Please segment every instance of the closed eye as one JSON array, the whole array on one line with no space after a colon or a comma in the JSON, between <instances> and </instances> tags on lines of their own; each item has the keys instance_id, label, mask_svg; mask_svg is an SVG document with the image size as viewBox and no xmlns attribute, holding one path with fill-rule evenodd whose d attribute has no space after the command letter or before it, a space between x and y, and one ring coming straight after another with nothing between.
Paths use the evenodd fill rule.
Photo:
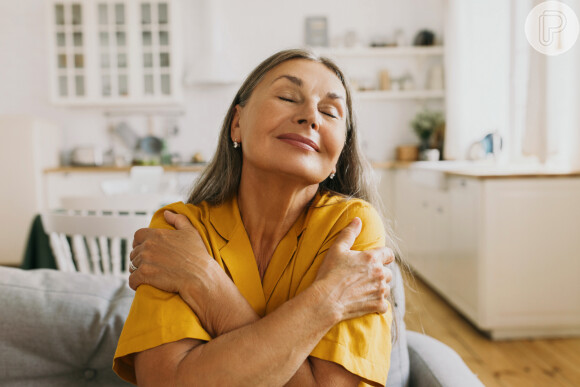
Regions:
<instances>
[{"instance_id":1,"label":"closed eye","mask_svg":"<svg viewBox=\"0 0 580 387\"><path fill-rule=\"evenodd\" d=\"M288 102L296 102L293 99L285 97L279 96L281 97L278 97L280 100Z\"/></svg>"},{"instance_id":2,"label":"closed eye","mask_svg":"<svg viewBox=\"0 0 580 387\"><path fill-rule=\"evenodd\" d=\"M330 113L322 111L321 113L332 118L337 118L336 116Z\"/></svg>"}]
</instances>

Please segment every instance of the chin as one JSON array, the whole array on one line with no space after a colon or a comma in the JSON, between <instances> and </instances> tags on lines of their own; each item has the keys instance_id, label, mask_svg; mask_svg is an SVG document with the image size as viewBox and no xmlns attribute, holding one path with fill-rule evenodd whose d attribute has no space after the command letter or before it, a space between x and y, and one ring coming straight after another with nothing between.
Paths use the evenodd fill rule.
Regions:
<instances>
[{"instance_id":1,"label":"chin","mask_svg":"<svg viewBox=\"0 0 580 387\"><path fill-rule=\"evenodd\" d=\"M318 184L325 180L326 177L321 175L320 173L317 173L312 170L303 170L300 168L294 168L283 172L294 177L298 180L304 181L305 185L309 185Z\"/></svg>"}]
</instances>

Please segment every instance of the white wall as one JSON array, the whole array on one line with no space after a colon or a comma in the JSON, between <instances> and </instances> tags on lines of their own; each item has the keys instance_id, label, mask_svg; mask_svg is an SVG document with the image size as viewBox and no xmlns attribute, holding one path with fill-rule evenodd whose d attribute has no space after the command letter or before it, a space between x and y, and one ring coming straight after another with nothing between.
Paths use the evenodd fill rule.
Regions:
<instances>
[{"instance_id":1,"label":"white wall","mask_svg":"<svg viewBox=\"0 0 580 387\"><path fill-rule=\"evenodd\" d=\"M316 0L273 1L269 0L221 0L215 7L219 9L219 30L222 43L232 61L232 69L240 79L264 58L277 50L303 45L304 21L305 16L327 15L329 22L329 35L332 40L350 30L355 30L364 44L377 35L391 37L396 29L402 28L410 42L418 30L425 28L434 30L441 39L443 30L444 0L414 0L405 2L393 0ZM103 114L103 108L62 108L49 104L47 52L46 0L9 1L0 0L0 113L24 114L52 120L64 128L64 148L69 149L77 145L90 143L110 147L112 140L106 129L109 123ZM184 115L179 121L181 133L170 141L170 150L180 152L186 159L199 150L208 158L212 155L221 120L237 88L233 85L214 87L186 87L185 92ZM358 105L358 114L364 145L370 157L377 160L393 158L394 147L399 143L417 142L409 127L409 118L418 108L412 101L395 102L371 102ZM200 31L204 18L204 5L201 0L183 0L184 61L187 66L195 62L208 37L206 31ZM146 129L145 119L135 119L134 123L142 134ZM442 108L441 101L434 106Z\"/></svg>"}]
</instances>

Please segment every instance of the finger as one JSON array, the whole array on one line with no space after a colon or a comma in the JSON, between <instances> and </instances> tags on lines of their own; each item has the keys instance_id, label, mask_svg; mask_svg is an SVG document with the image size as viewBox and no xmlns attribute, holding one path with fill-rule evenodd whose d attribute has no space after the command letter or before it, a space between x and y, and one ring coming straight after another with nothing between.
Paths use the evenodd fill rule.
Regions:
<instances>
[{"instance_id":1,"label":"finger","mask_svg":"<svg viewBox=\"0 0 580 387\"><path fill-rule=\"evenodd\" d=\"M134 261L135 259L139 254L142 249L142 245L134 246L130 253L129 257L131 261Z\"/></svg>"},{"instance_id":2,"label":"finger","mask_svg":"<svg viewBox=\"0 0 580 387\"><path fill-rule=\"evenodd\" d=\"M131 274L135 273L138 269L138 266L135 265L133 261L130 261L128 267L129 265L128 270L130 274Z\"/></svg>"},{"instance_id":3,"label":"finger","mask_svg":"<svg viewBox=\"0 0 580 387\"><path fill-rule=\"evenodd\" d=\"M354 243L357 237L360 233L362 228L362 222L359 217L355 217L338 235L336 239L336 244L342 244L345 248L350 249Z\"/></svg>"},{"instance_id":4,"label":"finger","mask_svg":"<svg viewBox=\"0 0 580 387\"><path fill-rule=\"evenodd\" d=\"M384 252L383 265L387 265L391 263L395 260L395 255L392 249L388 248L385 247L384 249L385 251Z\"/></svg>"},{"instance_id":5,"label":"finger","mask_svg":"<svg viewBox=\"0 0 580 387\"><path fill-rule=\"evenodd\" d=\"M148 228L141 228L134 233L133 242L132 246L133 248L140 244L146 239L150 229Z\"/></svg>"},{"instance_id":6,"label":"finger","mask_svg":"<svg viewBox=\"0 0 580 387\"><path fill-rule=\"evenodd\" d=\"M141 275L138 271L135 271L131 273L129 277L129 285L131 289L136 290L137 290L138 286L142 284L142 280Z\"/></svg>"},{"instance_id":7,"label":"finger","mask_svg":"<svg viewBox=\"0 0 580 387\"><path fill-rule=\"evenodd\" d=\"M387 285L392 281L393 277L392 272L389 268L385 267L383 267L383 271L385 279L384 280Z\"/></svg>"},{"instance_id":8,"label":"finger","mask_svg":"<svg viewBox=\"0 0 580 387\"><path fill-rule=\"evenodd\" d=\"M140 267L138 266L142 263L141 254L143 250L144 249L142 245L139 245L132 250L130 254L130 260L133 264L136 267Z\"/></svg>"},{"instance_id":9,"label":"finger","mask_svg":"<svg viewBox=\"0 0 580 387\"><path fill-rule=\"evenodd\" d=\"M177 214L166 210L164 213L165 220L171 225L175 227L178 230L187 230L195 228L191 223L187 217L181 214Z\"/></svg>"}]
</instances>

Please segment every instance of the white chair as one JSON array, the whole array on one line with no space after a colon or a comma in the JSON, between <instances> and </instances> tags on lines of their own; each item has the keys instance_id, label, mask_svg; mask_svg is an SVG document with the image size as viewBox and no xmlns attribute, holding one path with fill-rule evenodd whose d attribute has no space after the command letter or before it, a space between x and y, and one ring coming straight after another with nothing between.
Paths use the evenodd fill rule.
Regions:
<instances>
[{"instance_id":1,"label":"white chair","mask_svg":"<svg viewBox=\"0 0 580 387\"><path fill-rule=\"evenodd\" d=\"M78 211L83 213L88 212L104 213L125 212L132 213L136 212L141 213L148 213L152 216L153 213L164 205L170 204L164 200L164 196L159 194L120 194L111 196L96 195L82 196L64 196L60 198L60 209Z\"/></svg>"},{"instance_id":2,"label":"white chair","mask_svg":"<svg viewBox=\"0 0 580 387\"><path fill-rule=\"evenodd\" d=\"M126 214L114 213L106 215L102 214L93 215L71 211L67 212L45 212L41 214L43 226L49 237L50 244L59 270L98 274L124 276L128 275L129 256L131 251L134 233L140 228L147 227L151 219L150 214L140 213L130 213ZM125 241L125 254L122 258L122 249L123 241ZM67 236L71 239L70 245Z\"/></svg>"}]
</instances>

